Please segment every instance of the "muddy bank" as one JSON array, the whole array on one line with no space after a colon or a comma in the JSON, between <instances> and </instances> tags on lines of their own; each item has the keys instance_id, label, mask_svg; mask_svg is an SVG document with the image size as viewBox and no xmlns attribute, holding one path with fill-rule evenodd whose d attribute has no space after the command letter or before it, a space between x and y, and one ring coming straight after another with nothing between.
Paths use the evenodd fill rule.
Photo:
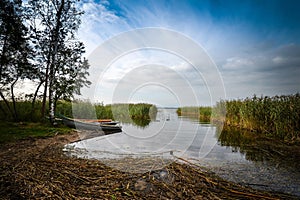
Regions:
<instances>
[{"instance_id":1,"label":"muddy bank","mask_svg":"<svg viewBox=\"0 0 300 200\"><path fill-rule=\"evenodd\" d=\"M62 151L63 145L73 141L78 140L77 133L69 135L61 135L49 138L39 139L28 139L0 146L0 197L4 199L97 199L220 199L298 199L293 196L256 190L220 179L212 173L202 168L181 163L174 162L157 170L144 173L126 173L107 166L99 161L74 158L67 157ZM124 160L125 166L128 160Z\"/></svg>"}]
</instances>

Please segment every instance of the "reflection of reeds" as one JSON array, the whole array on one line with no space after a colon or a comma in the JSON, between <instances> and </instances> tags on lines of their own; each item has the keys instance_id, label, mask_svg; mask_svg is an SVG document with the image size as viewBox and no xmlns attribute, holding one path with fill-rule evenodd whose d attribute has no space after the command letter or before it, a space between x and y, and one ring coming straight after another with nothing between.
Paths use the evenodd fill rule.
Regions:
<instances>
[{"instance_id":1,"label":"reflection of reeds","mask_svg":"<svg viewBox=\"0 0 300 200\"><path fill-rule=\"evenodd\" d=\"M236 152L238 151L243 154L247 160L256 161L267 162L271 165L276 166L280 165L284 169L292 168L297 169L300 167L300 163L298 161L300 154L298 145L287 145L283 142L279 140L272 138L267 138L262 134L254 134L250 131L245 129L241 129L231 126L224 126L221 134L217 136L219 143L223 146L230 146L232 150Z\"/></svg>"},{"instance_id":2,"label":"reflection of reeds","mask_svg":"<svg viewBox=\"0 0 300 200\"><path fill-rule=\"evenodd\" d=\"M269 136L271 136L292 141L299 139L300 133L300 94L298 93L294 95L286 95L270 97L266 96L256 97L236 100L220 101L217 105L219 106L214 109L215 117L219 117L218 113L224 112L220 110L226 108L226 117L225 124L263 133Z\"/></svg>"}]
</instances>

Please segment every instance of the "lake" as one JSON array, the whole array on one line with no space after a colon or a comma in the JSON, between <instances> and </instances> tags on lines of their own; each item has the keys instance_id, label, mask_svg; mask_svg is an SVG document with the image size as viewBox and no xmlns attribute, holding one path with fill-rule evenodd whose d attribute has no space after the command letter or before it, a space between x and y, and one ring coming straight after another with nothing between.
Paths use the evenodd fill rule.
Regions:
<instances>
[{"instance_id":1,"label":"lake","mask_svg":"<svg viewBox=\"0 0 300 200\"><path fill-rule=\"evenodd\" d=\"M116 160L127 158L155 158L164 164L181 158L205 167L227 180L260 189L283 192L300 196L300 171L298 167L288 163L284 162L279 159L268 159L263 156L271 154L264 149L259 149L246 144L237 133L231 137L224 137L219 134L215 126L208 124L200 124L198 121L183 117L178 117L175 109L159 109L155 120L150 121L142 126L138 126L135 122L129 123L122 123L122 132L88 139L66 145L64 150L68 155L91 159L98 159L111 166L118 168L118 166L108 161L112 159ZM136 168L142 172L162 166L154 163L148 168L141 167L140 163L128 162L128 169L132 169L136 164ZM235 142L238 139L239 143Z\"/></svg>"}]
</instances>

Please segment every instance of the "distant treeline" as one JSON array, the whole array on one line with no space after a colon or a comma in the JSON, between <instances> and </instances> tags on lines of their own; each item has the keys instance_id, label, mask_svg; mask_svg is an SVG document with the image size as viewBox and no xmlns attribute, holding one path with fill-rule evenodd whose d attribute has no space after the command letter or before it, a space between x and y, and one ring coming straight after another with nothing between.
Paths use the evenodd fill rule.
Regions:
<instances>
[{"instance_id":1,"label":"distant treeline","mask_svg":"<svg viewBox=\"0 0 300 200\"><path fill-rule=\"evenodd\" d=\"M274 97L264 96L259 97L255 96L251 98L232 100L223 100L217 103L215 107L211 108L211 112L201 112L201 107L197 109L192 109L187 108L188 112L189 116L193 110L194 110L194 113L199 113L198 118L201 122L201 116L207 118L211 119L211 121L224 120L225 126L233 126L265 134L265 135L287 140L292 141L298 140L300 136L300 93L292 95L272 96ZM186 108L182 108L177 111L183 115L186 113L181 111L186 109ZM204 106L203 110L208 109Z\"/></svg>"},{"instance_id":2,"label":"distant treeline","mask_svg":"<svg viewBox=\"0 0 300 200\"><path fill-rule=\"evenodd\" d=\"M101 103L93 104L88 101L80 101L78 100L73 102L67 101L58 101L56 111L57 114L60 114L65 116L77 118L92 119L96 118L99 119L113 119L125 122L130 122L130 120L135 120L140 119L149 120L156 117L157 109L155 105L142 103L134 104L115 104L105 105ZM33 111L31 101L18 101L16 103L19 119L21 121L32 121L34 122L43 121L40 110L42 106L42 101L37 101ZM5 102L0 100L0 120L12 121L14 120L11 115L5 114L8 112L7 107L4 106Z\"/></svg>"}]
</instances>

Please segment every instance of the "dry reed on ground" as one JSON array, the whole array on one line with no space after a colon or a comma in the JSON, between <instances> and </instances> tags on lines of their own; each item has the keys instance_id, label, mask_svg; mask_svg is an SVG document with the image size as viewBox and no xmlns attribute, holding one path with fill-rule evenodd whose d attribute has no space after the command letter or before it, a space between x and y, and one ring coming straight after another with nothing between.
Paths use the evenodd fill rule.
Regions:
<instances>
[{"instance_id":1,"label":"dry reed on ground","mask_svg":"<svg viewBox=\"0 0 300 200\"><path fill-rule=\"evenodd\" d=\"M160 169L143 173L126 173L107 166L99 161L66 157L62 152L62 145L72 140L77 139L73 136L56 136L55 138L26 140L0 146L0 153L0 196L4 199L290 199L294 197L283 194L273 194L268 192L258 191L225 181L206 171L198 167L186 164L174 162ZM128 161L124 160L123 164L126 165Z\"/></svg>"}]
</instances>

